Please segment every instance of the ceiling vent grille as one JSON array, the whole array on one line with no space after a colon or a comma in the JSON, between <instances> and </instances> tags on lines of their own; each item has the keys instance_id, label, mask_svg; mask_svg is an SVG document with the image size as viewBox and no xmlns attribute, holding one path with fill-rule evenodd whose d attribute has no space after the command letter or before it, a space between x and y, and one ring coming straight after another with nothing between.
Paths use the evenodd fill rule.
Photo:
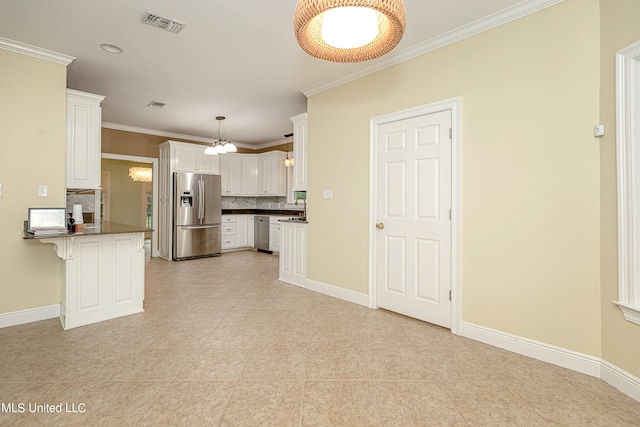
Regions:
<instances>
[{"instance_id":1,"label":"ceiling vent grille","mask_svg":"<svg viewBox=\"0 0 640 427\"><path fill-rule=\"evenodd\" d=\"M147 105L148 107L157 108L159 109L164 107L166 104L167 103L158 102L153 100L148 104Z\"/></svg>"},{"instance_id":2,"label":"ceiling vent grille","mask_svg":"<svg viewBox=\"0 0 640 427\"><path fill-rule=\"evenodd\" d=\"M161 28L173 33L179 33L187 25L183 23L178 21L147 10L144 14L141 21L142 23L156 27Z\"/></svg>"}]
</instances>

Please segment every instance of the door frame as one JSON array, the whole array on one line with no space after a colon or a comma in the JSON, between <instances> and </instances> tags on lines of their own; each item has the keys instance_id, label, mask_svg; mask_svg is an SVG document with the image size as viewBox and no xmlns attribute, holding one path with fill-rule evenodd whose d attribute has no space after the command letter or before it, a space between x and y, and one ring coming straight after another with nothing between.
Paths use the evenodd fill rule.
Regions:
<instances>
[{"instance_id":1,"label":"door frame","mask_svg":"<svg viewBox=\"0 0 640 427\"><path fill-rule=\"evenodd\" d=\"M156 158L117 154L103 153L101 157L106 159L121 160L135 162L152 163L152 169L153 178L152 183L152 195L153 199L152 208L152 226L153 230L152 234L151 257L159 257L158 238L158 180L158 172L159 160Z\"/></svg>"},{"instance_id":2,"label":"door frame","mask_svg":"<svg viewBox=\"0 0 640 427\"><path fill-rule=\"evenodd\" d=\"M374 117L370 119L369 164L369 279L369 308L377 308L376 293L376 271L375 264L377 249L376 217L378 197L377 178L377 148L378 130L381 125L414 117L431 114L447 110L451 111L452 144L451 149L451 210L451 290L452 294L451 303L451 333L458 335L460 326L461 288L460 284L461 272L461 243L460 239L461 221L460 197L461 173L460 159L461 149L461 97L457 97L449 99Z\"/></svg>"}]
</instances>

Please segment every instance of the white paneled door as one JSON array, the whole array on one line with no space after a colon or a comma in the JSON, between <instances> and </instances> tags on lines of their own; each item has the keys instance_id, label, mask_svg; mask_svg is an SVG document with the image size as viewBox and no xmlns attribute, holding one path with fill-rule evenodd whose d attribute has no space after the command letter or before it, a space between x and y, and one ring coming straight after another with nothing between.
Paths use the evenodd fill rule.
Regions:
<instances>
[{"instance_id":1,"label":"white paneled door","mask_svg":"<svg viewBox=\"0 0 640 427\"><path fill-rule=\"evenodd\" d=\"M450 219L451 199L451 110L380 124L377 131L377 160L375 175L377 191L376 222L376 306L445 327L451 328L451 223Z\"/></svg>"}]
</instances>

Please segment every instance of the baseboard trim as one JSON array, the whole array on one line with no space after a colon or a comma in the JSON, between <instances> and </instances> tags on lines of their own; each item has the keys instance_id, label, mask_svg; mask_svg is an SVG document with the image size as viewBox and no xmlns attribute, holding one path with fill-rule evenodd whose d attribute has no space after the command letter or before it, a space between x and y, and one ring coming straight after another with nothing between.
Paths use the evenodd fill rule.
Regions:
<instances>
[{"instance_id":1,"label":"baseboard trim","mask_svg":"<svg viewBox=\"0 0 640 427\"><path fill-rule=\"evenodd\" d=\"M640 379L606 361L603 360L601 366L601 371L600 378L607 383L640 403Z\"/></svg>"},{"instance_id":2,"label":"baseboard trim","mask_svg":"<svg viewBox=\"0 0 640 427\"><path fill-rule=\"evenodd\" d=\"M605 382L637 401L640 402L640 379L608 362L599 358L587 355L555 346L488 328L467 322L460 322L460 335L467 338L546 362L601 379Z\"/></svg>"},{"instance_id":3,"label":"baseboard trim","mask_svg":"<svg viewBox=\"0 0 640 427\"><path fill-rule=\"evenodd\" d=\"M55 304L53 305L45 306L28 309L6 313L0 314L0 328L15 326L23 324L60 317L60 304Z\"/></svg>"},{"instance_id":4,"label":"baseboard trim","mask_svg":"<svg viewBox=\"0 0 640 427\"><path fill-rule=\"evenodd\" d=\"M369 298L367 294L360 293L324 283L308 279L307 278L305 288L323 294L360 305L367 307L369 306Z\"/></svg>"},{"instance_id":5,"label":"baseboard trim","mask_svg":"<svg viewBox=\"0 0 640 427\"><path fill-rule=\"evenodd\" d=\"M601 359L541 342L521 337L474 324L467 322L461 322L460 327L460 335L484 343L520 354L595 377L600 378L601 363Z\"/></svg>"}]
</instances>

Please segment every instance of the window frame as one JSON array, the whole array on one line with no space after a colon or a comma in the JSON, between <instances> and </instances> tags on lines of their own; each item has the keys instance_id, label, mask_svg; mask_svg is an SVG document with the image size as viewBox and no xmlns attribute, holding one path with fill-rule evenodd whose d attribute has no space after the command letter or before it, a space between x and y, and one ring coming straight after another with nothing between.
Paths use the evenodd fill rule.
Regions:
<instances>
[{"instance_id":1,"label":"window frame","mask_svg":"<svg viewBox=\"0 0 640 427\"><path fill-rule=\"evenodd\" d=\"M640 115L640 40L616 53L616 132L618 219L618 301L613 301L622 311L626 320L640 325Z\"/></svg>"}]
</instances>

